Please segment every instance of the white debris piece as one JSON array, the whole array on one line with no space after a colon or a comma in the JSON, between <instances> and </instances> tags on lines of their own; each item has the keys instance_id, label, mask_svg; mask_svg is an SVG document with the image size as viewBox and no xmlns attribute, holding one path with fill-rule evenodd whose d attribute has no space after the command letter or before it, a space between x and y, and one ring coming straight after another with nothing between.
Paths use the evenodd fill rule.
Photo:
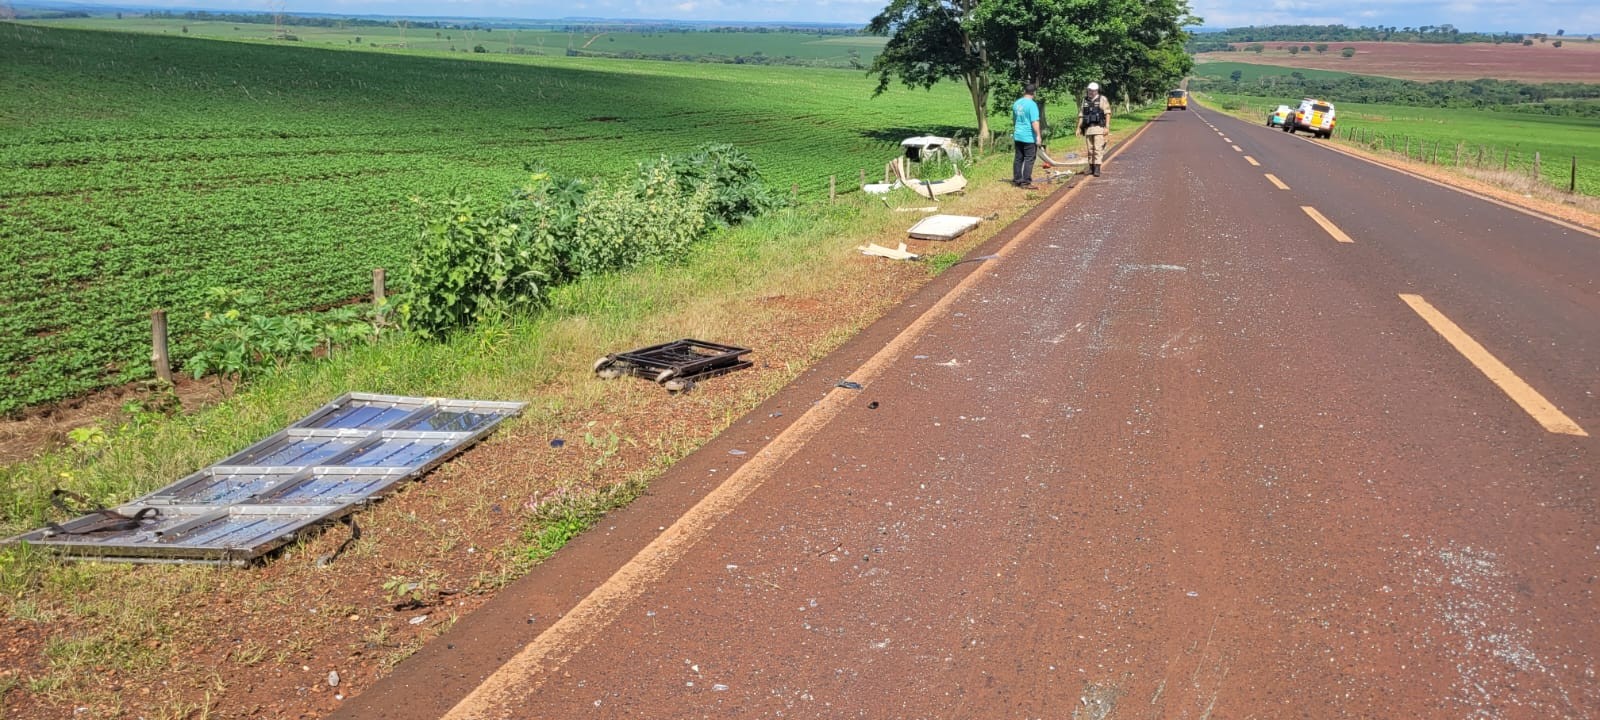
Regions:
<instances>
[{"instance_id":1,"label":"white debris piece","mask_svg":"<svg viewBox=\"0 0 1600 720\"><path fill-rule=\"evenodd\" d=\"M908 230L909 237L930 240L951 240L964 234L978 225L982 221L980 217L941 214L927 217L919 221Z\"/></svg>"},{"instance_id":2,"label":"white debris piece","mask_svg":"<svg viewBox=\"0 0 1600 720\"><path fill-rule=\"evenodd\" d=\"M920 256L908 251L906 244L900 243L897 250L878 245L874 243L856 248L864 255L903 260L915 260Z\"/></svg>"}]
</instances>

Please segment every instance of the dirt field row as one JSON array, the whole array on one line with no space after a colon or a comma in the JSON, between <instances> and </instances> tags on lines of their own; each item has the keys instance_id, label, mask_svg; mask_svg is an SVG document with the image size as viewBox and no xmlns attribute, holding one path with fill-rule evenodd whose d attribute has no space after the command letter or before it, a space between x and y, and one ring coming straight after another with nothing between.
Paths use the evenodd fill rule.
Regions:
<instances>
[{"instance_id":1,"label":"dirt field row","mask_svg":"<svg viewBox=\"0 0 1600 720\"><path fill-rule=\"evenodd\" d=\"M1433 80L1495 78L1539 82L1569 81L1582 82L1600 82L1600 42L1588 42L1581 38L1564 38L1562 48L1553 47L1551 41L1532 45L1476 43L1460 44L1361 42L1330 43L1328 52L1291 55L1286 49L1298 43L1268 41L1264 52L1203 53L1201 59L1279 65L1417 80ZM1342 57L1339 51L1346 47L1356 48L1356 54L1349 58ZM1234 43L1241 50L1250 43Z\"/></svg>"}]
</instances>

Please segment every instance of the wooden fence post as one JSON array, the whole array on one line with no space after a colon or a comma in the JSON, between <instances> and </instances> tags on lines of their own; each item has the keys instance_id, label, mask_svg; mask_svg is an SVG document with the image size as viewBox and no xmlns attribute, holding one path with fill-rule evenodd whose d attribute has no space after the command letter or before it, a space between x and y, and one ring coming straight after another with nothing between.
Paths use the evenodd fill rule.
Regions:
<instances>
[{"instance_id":1,"label":"wooden fence post","mask_svg":"<svg viewBox=\"0 0 1600 720\"><path fill-rule=\"evenodd\" d=\"M386 297L386 275L385 268L374 268L372 272L372 302L375 307L383 304Z\"/></svg>"},{"instance_id":2,"label":"wooden fence post","mask_svg":"<svg viewBox=\"0 0 1600 720\"><path fill-rule=\"evenodd\" d=\"M1537 181L1541 176L1541 155L1539 151L1535 151L1533 160L1532 177Z\"/></svg>"},{"instance_id":3,"label":"wooden fence post","mask_svg":"<svg viewBox=\"0 0 1600 720\"><path fill-rule=\"evenodd\" d=\"M829 181L829 198L830 202L834 202L836 199L836 176L830 174Z\"/></svg>"},{"instance_id":4,"label":"wooden fence post","mask_svg":"<svg viewBox=\"0 0 1600 720\"><path fill-rule=\"evenodd\" d=\"M1571 173L1569 183L1569 193L1576 193L1576 183L1577 165L1578 165L1576 156L1572 156L1571 163Z\"/></svg>"},{"instance_id":5,"label":"wooden fence post","mask_svg":"<svg viewBox=\"0 0 1600 720\"><path fill-rule=\"evenodd\" d=\"M1405 138L1405 143L1403 151L1403 155L1409 159L1409 149L1410 139L1408 134Z\"/></svg>"},{"instance_id":6,"label":"wooden fence post","mask_svg":"<svg viewBox=\"0 0 1600 720\"><path fill-rule=\"evenodd\" d=\"M791 189L791 201L797 201L798 197L798 184L792 184Z\"/></svg>"},{"instance_id":7,"label":"wooden fence post","mask_svg":"<svg viewBox=\"0 0 1600 720\"><path fill-rule=\"evenodd\" d=\"M1481 144L1478 149L1476 164L1476 166L1481 167L1483 163L1484 155L1484 148Z\"/></svg>"},{"instance_id":8,"label":"wooden fence post","mask_svg":"<svg viewBox=\"0 0 1600 720\"><path fill-rule=\"evenodd\" d=\"M1462 155L1464 148L1464 143L1458 143L1455 155L1454 165L1459 168L1461 165Z\"/></svg>"},{"instance_id":9,"label":"wooden fence post","mask_svg":"<svg viewBox=\"0 0 1600 720\"><path fill-rule=\"evenodd\" d=\"M859 169L859 184L863 187L866 183L866 177L864 168Z\"/></svg>"},{"instance_id":10,"label":"wooden fence post","mask_svg":"<svg viewBox=\"0 0 1600 720\"><path fill-rule=\"evenodd\" d=\"M171 371L168 344L168 332L166 312L160 308L152 310L151 314L152 332L152 362L157 378L169 384L173 383L173 376Z\"/></svg>"},{"instance_id":11,"label":"wooden fence post","mask_svg":"<svg viewBox=\"0 0 1600 720\"><path fill-rule=\"evenodd\" d=\"M1503 154L1502 169L1503 172L1508 170L1509 164L1509 149L1506 149Z\"/></svg>"}]
</instances>

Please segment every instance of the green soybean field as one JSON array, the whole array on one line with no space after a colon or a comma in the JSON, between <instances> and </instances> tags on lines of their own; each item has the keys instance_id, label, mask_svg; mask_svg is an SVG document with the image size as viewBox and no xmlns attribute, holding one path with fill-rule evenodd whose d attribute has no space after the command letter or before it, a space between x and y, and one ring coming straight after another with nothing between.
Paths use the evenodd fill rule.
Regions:
<instances>
[{"instance_id":1,"label":"green soybean field","mask_svg":"<svg viewBox=\"0 0 1600 720\"><path fill-rule=\"evenodd\" d=\"M871 96L873 82L859 71L416 51L403 53L0 24L0 304L0 414L151 376L148 313L159 306L170 312L174 358L185 357L185 338L205 312L208 287L259 290L273 312L327 307L365 295L373 267L401 267L419 224L412 200L462 193L497 199L538 165L569 176L618 175L645 159L712 141L732 143L752 155L769 183L813 197L825 194L829 175L852 187L860 167L875 175L906 135L960 132L972 123L968 102L956 86Z\"/></svg>"},{"instance_id":2,"label":"green soybean field","mask_svg":"<svg viewBox=\"0 0 1600 720\"><path fill-rule=\"evenodd\" d=\"M503 53L560 56L571 53L621 57L630 56L759 64L782 64L845 68L869 65L888 40L879 36L755 29L712 31L693 29L654 30L515 28L470 28L471 20L458 23L469 27L438 28L391 25L330 26L289 25L284 28L300 45L357 47L395 52L418 51ZM28 21L39 26L119 31L249 42L272 42L277 29L271 24L129 15L125 18L95 17Z\"/></svg>"}]
</instances>

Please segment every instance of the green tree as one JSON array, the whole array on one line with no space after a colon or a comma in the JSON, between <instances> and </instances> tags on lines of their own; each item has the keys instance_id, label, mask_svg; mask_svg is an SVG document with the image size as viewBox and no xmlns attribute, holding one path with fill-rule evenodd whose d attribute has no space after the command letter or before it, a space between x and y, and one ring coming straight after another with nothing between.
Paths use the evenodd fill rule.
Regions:
<instances>
[{"instance_id":1,"label":"green tree","mask_svg":"<svg viewBox=\"0 0 1600 720\"><path fill-rule=\"evenodd\" d=\"M1107 97L1128 99L1163 90L1192 70L1192 60L1182 49L1188 35L1184 28L1201 21L1190 14L1186 0L982 0L973 16L979 35L985 39L995 76L1015 87L1030 83L1037 84L1045 94L1064 91L1074 96L1089 81L1099 81Z\"/></svg>"},{"instance_id":2,"label":"green tree","mask_svg":"<svg viewBox=\"0 0 1600 720\"><path fill-rule=\"evenodd\" d=\"M930 88L942 79L959 79L967 88L975 114L978 137L981 143L986 143L989 135L988 116L992 85L987 46L974 30L972 16L980 0L891 0L890 4L868 23L867 32L877 35L888 35L890 39L868 69L868 74L879 75L874 97L886 91L892 79L897 78L908 87Z\"/></svg>"},{"instance_id":3,"label":"green tree","mask_svg":"<svg viewBox=\"0 0 1600 720\"><path fill-rule=\"evenodd\" d=\"M1246 50L1260 55L1265 50L1265 45L1260 43L1255 43L1247 46Z\"/></svg>"},{"instance_id":4,"label":"green tree","mask_svg":"<svg viewBox=\"0 0 1600 720\"><path fill-rule=\"evenodd\" d=\"M1325 53L1329 49L1329 45L1326 43L1320 43L1315 46L1315 50L1318 54Z\"/></svg>"},{"instance_id":5,"label":"green tree","mask_svg":"<svg viewBox=\"0 0 1600 720\"><path fill-rule=\"evenodd\" d=\"M1102 82L1108 96L1130 98L1164 90L1192 70L1192 60L1182 48L1188 36L1183 28L1201 22L1190 15L1187 0L894 0L868 24L868 31L891 38L868 72L879 77L878 93L884 91L895 77L910 87L929 87L943 79L960 79L966 84L982 136L986 136L989 108L1010 102L1010 94L999 98L992 90L999 82L1017 90L1028 83L1039 85L1042 94L1065 91L1074 95L1088 81Z\"/></svg>"},{"instance_id":6,"label":"green tree","mask_svg":"<svg viewBox=\"0 0 1600 720\"><path fill-rule=\"evenodd\" d=\"M1232 82L1237 83L1242 80L1243 72L1240 70L1235 70L1230 73L1230 78Z\"/></svg>"},{"instance_id":7,"label":"green tree","mask_svg":"<svg viewBox=\"0 0 1600 720\"><path fill-rule=\"evenodd\" d=\"M1300 51L1297 46L1291 46L1287 48L1290 55L1298 55Z\"/></svg>"},{"instance_id":8,"label":"green tree","mask_svg":"<svg viewBox=\"0 0 1600 720\"><path fill-rule=\"evenodd\" d=\"M1352 47L1346 47L1341 50L1341 56L1345 58L1349 58L1353 57L1356 53L1356 49Z\"/></svg>"},{"instance_id":9,"label":"green tree","mask_svg":"<svg viewBox=\"0 0 1600 720\"><path fill-rule=\"evenodd\" d=\"M1102 76L1114 94L1127 101L1141 101L1160 96L1193 70L1193 58L1183 49L1190 36L1185 27L1201 24L1201 20L1191 15L1186 0L1148 0L1135 5L1135 21L1131 23L1115 52L1109 54Z\"/></svg>"}]
</instances>

